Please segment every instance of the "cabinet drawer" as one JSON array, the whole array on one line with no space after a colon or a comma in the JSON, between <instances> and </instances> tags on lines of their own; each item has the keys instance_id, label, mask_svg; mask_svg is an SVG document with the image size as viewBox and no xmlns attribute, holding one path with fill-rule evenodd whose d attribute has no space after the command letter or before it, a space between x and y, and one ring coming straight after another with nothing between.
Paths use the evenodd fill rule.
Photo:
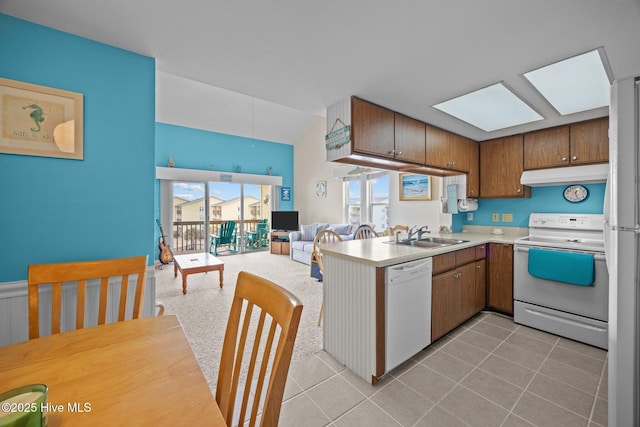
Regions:
<instances>
[{"instance_id":1,"label":"cabinet drawer","mask_svg":"<svg viewBox=\"0 0 640 427\"><path fill-rule=\"evenodd\" d=\"M455 252L455 266L461 266L470 263L476 260L476 251L475 247L471 247L465 249L459 250Z\"/></svg>"},{"instance_id":2,"label":"cabinet drawer","mask_svg":"<svg viewBox=\"0 0 640 427\"><path fill-rule=\"evenodd\" d=\"M433 257L432 273L434 276L438 274L455 268L456 264L456 256L455 252L451 252L439 255Z\"/></svg>"},{"instance_id":3,"label":"cabinet drawer","mask_svg":"<svg viewBox=\"0 0 640 427\"><path fill-rule=\"evenodd\" d=\"M478 260L486 258L486 245L484 244L476 246L475 247L475 260Z\"/></svg>"}]
</instances>

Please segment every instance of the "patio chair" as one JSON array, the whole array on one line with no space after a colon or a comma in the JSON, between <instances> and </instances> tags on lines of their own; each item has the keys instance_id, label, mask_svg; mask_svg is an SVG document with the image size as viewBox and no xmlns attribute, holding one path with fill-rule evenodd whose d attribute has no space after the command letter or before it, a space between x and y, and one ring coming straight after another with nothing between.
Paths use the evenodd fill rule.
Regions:
<instances>
[{"instance_id":1,"label":"patio chair","mask_svg":"<svg viewBox=\"0 0 640 427\"><path fill-rule=\"evenodd\" d=\"M219 228L218 234L212 234L209 252L215 256L219 255L217 251L219 247L223 245L227 245L227 250L231 252L237 252L236 239L236 225L235 221L228 221L221 224Z\"/></svg>"},{"instance_id":2,"label":"patio chair","mask_svg":"<svg viewBox=\"0 0 640 427\"><path fill-rule=\"evenodd\" d=\"M258 248L268 246L269 239L268 236L269 232L267 219L260 219L256 225L255 231L247 231L245 234L245 238L246 246L249 247Z\"/></svg>"}]
</instances>

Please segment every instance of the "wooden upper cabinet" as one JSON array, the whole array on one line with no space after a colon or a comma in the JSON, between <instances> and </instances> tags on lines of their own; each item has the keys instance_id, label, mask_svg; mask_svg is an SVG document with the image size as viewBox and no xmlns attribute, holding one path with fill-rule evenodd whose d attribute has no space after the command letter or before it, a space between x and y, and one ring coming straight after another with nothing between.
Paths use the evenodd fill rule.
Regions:
<instances>
[{"instance_id":1,"label":"wooden upper cabinet","mask_svg":"<svg viewBox=\"0 0 640 427\"><path fill-rule=\"evenodd\" d=\"M454 170L468 173L470 160L469 143L471 140L427 124L426 127L426 165L449 170Z\"/></svg>"},{"instance_id":2,"label":"wooden upper cabinet","mask_svg":"<svg viewBox=\"0 0 640 427\"><path fill-rule=\"evenodd\" d=\"M362 153L371 154L378 156L393 158L394 142L395 135L394 134L394 112L367 101L362 100L356 97L351 97L352 117L352 137L353 151Z\"/></svg>"},{"instance_id":3,"label":"wooden upper cabinet","mask_svg":"<svg viewBox=\"0 0 640 427\"><path fill-rule=\"evenodd\" d=\"M524 134L524 169L528 170L597 163L608 163L608 117L604 118L576 123L569 125L540 130Z\"/></svg>"},{"instance_id":4,"label":"wooden upper cabinet","mask_svg":"<svg viewBox=\"0 0 640 427\"><path fill-rule=\"evenodd\" d=\"M467 198L476 198L480 197L480 180L479 157L479 143L468 139L469 161L469 167L467 175Z\"/></svg>"},{"instance_id":5,"label":"wooden upper cabinet","mask_svg":"<svg viewBox=\"0 0 640 427\"><path fill-rule=\"evenodd\" d=\"M426 148L425 137L425 123L419 121L401 114L395 113L395 140L394 153L396 159L421 164L425 164L425 152Z\"/></svg>"},{"instance_id":6,"label":"wooden upper cabinet","mask_svg":"<svg viewBox=\"0 0 640 427\"><path fill-rule=\"evenodd\" d=\"M570 127L571 165L595 163L606 163L609 159L609 142L608 138L609 118L604 118L573 124Z\"/></svg>"},{"instance_id":7,"label":"wooden upper cabinet","mask_svg":"<svg viewBox=\"0 0 640 427\"><path fill-rule=\"evenodd\" d=\"M426 124L426 164L430 166L448 169L449 163L450 163L449 154L452 134L439 128Z\"/></svg>"},{"instance_id":8,"label":"wooden upper cabinet","mask_svg":"<svg viewBox=\"0 0 640 427\"><path fill-rule=\"evenodd\" d=\"M562 126L526 133L524 136L524 170L566 166L570 165L569 131L569 126Z\"/></svg>"},{"instance_id":9,"label":"wooden upper cabinet","mask_svg":"<svg viewBox=\"0 0 640 427\"><path fill-rule=\"evenodd\" d=\"M500 138L480 143L480 194L482 198L523 197L530 197L530 188L519 183L523 170L524 161L523 156L523 135L517 135L515 136Z\"/></svg>"}]
</instances>

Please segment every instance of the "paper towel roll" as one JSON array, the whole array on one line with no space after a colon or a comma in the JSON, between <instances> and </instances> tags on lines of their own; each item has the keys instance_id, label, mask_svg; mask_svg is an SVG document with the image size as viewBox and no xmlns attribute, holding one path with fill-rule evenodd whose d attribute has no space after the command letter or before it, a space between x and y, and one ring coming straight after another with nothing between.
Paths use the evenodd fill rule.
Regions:
<instances>
[{"instance_id":1,"label":"paper towel roll","mask_svg":"<svg viewBox=\"0 0 640 427\"><path fill-rule=\"evenodd\" d=\"M477 200L473 199L459 199L458 202L458 210L466 212L471 211L475 211L478 209L478 205Z\"/></svg>"}]
</instances>

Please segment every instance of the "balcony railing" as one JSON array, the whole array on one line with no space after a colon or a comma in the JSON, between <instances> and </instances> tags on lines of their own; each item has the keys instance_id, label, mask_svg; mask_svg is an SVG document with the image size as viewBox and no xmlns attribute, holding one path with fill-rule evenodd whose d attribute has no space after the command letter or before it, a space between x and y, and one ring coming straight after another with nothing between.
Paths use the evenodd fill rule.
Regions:
<instances>
[{"instance_id":1,"label":"balcony railing","mask_svg":"<svg viewBox=\"0 0 640 427\"><path fill-rule=\"evenodd\" d=\"M212 220L209 224L209 232L205 231L204 221L177 221L173 223L172 231L173 239L173 246L171 249L174 254L190 253L197 252L208 252L209 248L211 234L218 234L220 225L229 220ZM255 231L259 219L244 220L244 232ZM235 220L237 228L241 222ZM239 229L235 232L239 235Z\"/></svg>"}]
</instances>

